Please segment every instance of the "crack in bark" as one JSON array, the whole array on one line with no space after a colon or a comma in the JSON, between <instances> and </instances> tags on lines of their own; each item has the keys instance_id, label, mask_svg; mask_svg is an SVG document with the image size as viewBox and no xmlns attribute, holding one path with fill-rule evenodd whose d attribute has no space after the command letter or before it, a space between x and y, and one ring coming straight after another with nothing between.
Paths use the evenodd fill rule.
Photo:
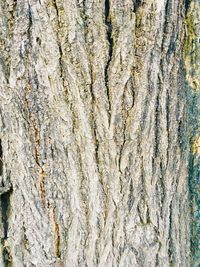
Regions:
<instances>
[{"instance_id":1,"label":"crack in bark","mask_svg":"<svg viewBox=\"0 0 200 267\"><path fill-rule=\"evenodd\" d=\"M59 32L62 27L62 25L59 18L59 10L58 5L56 0L53 0L53 4L56 11L57 19L58 28L57 35L57 39L59 52L60 56L59 59L60 73L60 77L62 80L63 88L65 88L65 84L64 79L63 70L62 66L63 66L62 62L63 54L61 43L59 35Z\"/></svg>"},{"instance_id":2,"label":"crack in bark","mask_svg":"<svg viewBox=\"0 0 200 267\"><path fill-rule=\"evenodd\" d=\"M95 98L93 90L93 73L92 66L90 70L91 82L90 87L90 91L92 102L92 113L91 113L93 128L94 139L95 153L96 165L98 173L100 174L99 165L99 158L98 154L99 148L99 141L97 135L97 129L94 113Z\"/></svg>"},{"instance_id":3,"label":"crack in bark","mask_svg":"<svg viewBox=\"0 0 200 267\"><path fill-rule=\"evenodd\" d=\"M166 192L165 184L164 181L164 177L165 177L163 165L162 161L160 161L160 174L161 174L158 180L159 184L160 202L161 200L160 204L161 202L161 217L163 217L163 208L166 196L165 192Z\"/></svg>"},{"instance_id":4,"label":"crack in bark","mask_svg":"<svg viewBox=\"0 0 200 267\"><path fill-rule=\"evenodd\" d=\"M94 122L94 131L95 145L95 152L96 166L99 174L100 174L99 163L99 157L98 153L99 149L99 142L97 136L96 125L95 124L97 123Z\"/></svg>"},{"instance_id":5,"label":"crack in bark","mask_svg":"<svg viewBox=\"0 0 200 267\"><path fill-rule=\"evenodd\" d=\"M9 246L6 245L6 241L8 237L9 218L10 206L10 199L12 192L12 186L11 186L0 196L1 204L2 221L3 227L3 233L4 235L1 240L1 243L3 247L3 256L4 266L7 267L11 266L12 258L11 253L10 255L10 250Z\"/></svg>"},{"instance_id":6,"label":"crack in bark","mask_svg":"<svg viewBox=\"0 0 200 267\"><path fill-rule=\"evenodd\" d=\"M132 208L135 201L135 198L133 192L134 194L133 182L131 178L129 189L129 194L127 202L129 212L130 212Z\"/></svg>"},{"instance_id":7,"label":"crack in bark","mask_svg":"<svg viewBox=\"0 0 200 267\"><path fill-rule=\"evenodd\" d=\"M173 223L172 214L172 200L169 207L170 211L169 220L169 241L168 250L168 254L170 266L172 266L173 262L173 252L174 250L172 240L172 227Z\"/></svg>"},{"instance_id":8,"label":"crack in bark","mask_svg":"<svg viewBox=\"0 0 200 267\"><path fill-rule=\"evenodd\" d=\"M39 169L38 173L39 177L39 192L42 202L45 208L47 206L46 203L46 192L45 185L46 173L43 167L40 150L41 143L40 136L39 128L37 124L37 122L33 114L31 114L32 120L31 118L32 124L32 133L31 133L33 138L34 144L33 150L34 152L33 156L37 165L38 165Z\"/></svg>"},{"instance_id":9,"label":"crack in bark","mask_svg":"<svg viewBox=\"0 0 200 267\"><path fill-rule=\"evenodd\" d=\"M53 4L56 11L56 14L58 18L59 18L59 13L57 4L56 0L53 0ZM59 19L58 20L59 23Z\"/></svg>"},{"instance_id":10,"label":"crack in bark","mask_svg":"<svg viewBox=\"0 0 200 267\"><path fill-rule=\"evenodd\" d=\"M170 3L172 6L171 0L167 0L165 6L165 13L164 13L165 15L163 27L163 34L161 46L161 50L162 52L165 51L164 46L166 39L166 37L168 34L169 23L171 19L170 12L171 8ZM162 77L164 73L163 66L165 65L165 61L164 63L162 58L161 57L160 64L162 75ZM171 33L171 28L170 31Z\"/></svg>"},{"instance_id":11,"label":"crack in bark","mask_svg":"<svg viewBox=\"0 0 200 267\"><path fill-rule=\"evenodd\" d=\"M28 4L28 20L29 18L28 29L27 33L28 37L30 47L31 45L31 40L30 42L31 38L31 30L33 23L32 12L31 7L29 2Z\"/></svg>"},{"instance_id":12,"label":"crack in bark","mask_svg":"<svg viewBox=\"0 0 200 267\"><path fill-rule=\"evenodd\" d=\"M191 2L191 0L185 0L185 12L187 13L188 10Z\"/></svg>"},{"instance_id":13,"label":"crack in bark","mask_svg":"<svg viewBox=\"0 0 200 267\"><path fill-rule=\"evenodd\" d=\"M140 0L133 0L133 12L136 13L138 9L141 5L142 1Z\"/></svg>"},{"instance_id":14,"label":"crack in bark","mask_svg":"<svg viewBox=\"0 0 200 267\"><path fill-rule=\"evenodd\" d=\"M10 251L10 248L7 244L6 246L8 235L9 220L10 204L10 199L12 192L12 186L9 182L6 184L2 181L0 189L0 201L1 217L2 221L3 235L1 238L2 250L2 254L4 265L4 267L8 267L11 266L12 258ZM3 160L2 162L3 154L2 141L0 138L0 174L2 177L3 173Z\"/></svg>"},{"instance_id":15,"label":"crack in bark","mask_svg":"<svg viewBox=\"0 0 200 267\"><path fill-rule=\"evenodd\" d=\"M168 89L167 88L166 97L166 115L167 131L167 136L168 140L167 151L167 164L168 166L169 158L169 151L170 135L170 94Z\"/></svg>"},{"instance_id":16,"label":"crack in bark","mask_svg":"<svg viewBox=\"0 0 200 267\"><path fill-rule=\"evenodd\" d=\"M154 147L155 158L157 158L159 154L159 139L160 135L159 126L159 92L156 98L155 114L155 128L154 126L155 132L155 149Z\"/></svg>"},{"instance_id":17,"label":"crack in bark","mask_svg":"<svg viewBox=\"0 0 200 267\"><path fill-rule=\"evenodd\" d=\"M119 171L122 175L121 165L122 157L124 148L126 141L127 122L129 117L129 113L133 107L134 106L135 98L135 93L133 87L132 79L130 78L127 82L125 86L125 89L123 93L122 102L122 106L123 104L124 109L126 109L126 115L125 113L124 123L122 131L123 139L122 143L120 147L119 154L118 165ZM127 85L130 80L131 86L132 103L131 105L127 110L126 108L125 99L125 90L128 90L127 89Z\"/></svg>"},{"instance_id":18,"label":"crack in bark","mask_svg":"<svg viewBox=\"0 0 200 267\"><path fill-rule=\"evenodd\" d=\"M110 92L109 85L109 73L108 75L110 63L112 59L113 51L113 46L112 29L112 23L110 15L110 0L105 0L105 23L107 27L107 38L109 45L109 57L107 63L105 67L104 73L105 77L105 83L107 94L109 106L109 114L111 111ZM109 120L110 122L110 119Z\"/></svg>"},{"instance_id":19,"label":"crack in bark","mask_svg":"<svg viewBox=\"0 0 200 267\"><path fill-rule=\"evenodd\" d=\"M3 156L2 143L1 138L0 140L0 177L3 173Z\"/></svg>"},{"instance_id":20,"label":"crack in bark","mask_svg":"<svg viewBox=\"0 0 200 267\"><path fill-rule=\"evenodd\" d=\"M147 194L147 190L146 185L145 178L144 163L143 165L144 161L143 156L141 158L141 167L140 165L141 171L141 177L140 194L140 199L137 206L138 215L140 219L140 221L144 226L150 219L149 217L148 219L147 213L145 211L145 205L148 209L147 204L147 200L146 198Z\"/></svg>"}]
</instances>

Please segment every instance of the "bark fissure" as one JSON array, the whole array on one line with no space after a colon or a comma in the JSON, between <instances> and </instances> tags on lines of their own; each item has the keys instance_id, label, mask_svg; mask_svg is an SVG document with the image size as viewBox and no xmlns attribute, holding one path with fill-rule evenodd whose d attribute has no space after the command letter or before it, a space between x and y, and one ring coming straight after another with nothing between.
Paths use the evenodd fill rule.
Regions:
<instances>
[{"instance_id":1,"label":"bark fissure","mask_svg":"<svg viewBox=\"0 0 200 267\"><path fill-rule=\"evenodd\" d=\"M110 0L105 0L105 21L107 28L107 38L109 47L108 60L105 67L105 84L107 92L108 101L109 105L109 112L111 112L110 92L109 85L109 70L110 64L112 60L113 52L113 46L112 29L112 24L110 12Z\"/></svg>"},{"instance_id":2,"label":"bark fissure","mask_svg":"<svg viewBox=\"0 0 200 267\"><path fill-rule=\"evenodd\" d=\"M186 0L184 1L185 5L185 9L186 15L189 8L190 4L192 0Z\"/></svg>"},{"instance_id":3,"label":"bark fissure","mask_svg":"<svg viewBox=\"0 0 200 267\"><path fill-rule=\"evenodd\" d=\"M93 83L94 85L93 78L93 71L92 66L90 61L90 75L91 79L90 90L92 106L92 110L91 114L92 120L92 125L94 138L95 154L96 164L97 170L100 176L101 176L99 166L99 158L98 154L99 148L99 142L98 138L97 127L95 117L95 96L93 90Z\"/></svg>"},{"instance_id":4,"label":"bark fissure","mask_svg":"<svg viewBox=\"0 0 200 267\"><path fill-rule=\"evenodd\" d=\"M32 12L30 3L28 1L28 18L29 22L28 23L28 27L27 34L29 42L29 46L31 46L32 42L31 44L31 31L33 23Z\"/></svg>"},{"instance_id":5,"label":"bark fissure","mask_svg":"<svg viewBox=\"0 0 200 267\"><path fill-rule=\"evenodd\" d=\"M158 156L159 152L160 133L159 126L159 115L160 117L159 112L159 92L156 98L155 109L155 128L154 126L155 132L155 149L154 147L155 159Z\"/></svg>"},{"instance_id":6,"label":"bark fissure","mask_svg":"<svg viewBox=\"0 0 200 267\"><path fill-rule=\"evenodd\" d=\"M2 176L3 172L3 156L2 143L2 142L0 138L0 176Z\"/></svg>"},{"instance_id":7,"label":"bark fissure","mask_svg":"<svg viewBox=\"0 0 200 267\"><path fill-rule=\"evenodd\" d=\"M164 176L164 171L162 162L160 162L160 171L159 186L159 191L158 191L160 195L161 207L161 215L163 218L163 211L164 205L166 194L165 195L166 190L164 180L165 174Z\"/></svg>"},{"instance_id":8,"label":"bark fissure","mask_svg":"<svg viewBox=\"0 0 200 267\"><path fill-rule=\"evenodd\" d=\"M164 47L166 39L166 38L168 31L170 19L170 10L171 10L170 8L171 0L167 0L165 6L165 16L163 28L163 33L164 33L163 35L161 47L161 51L165 51L165 47ZM162 65L163 63L163 59L161 59L162 64L161 62ZM161 67L162 69L162 66Z\"/></svg>"},{"instance_id":9,"label":"bark fissure","mask_svg":"<svg viewBox=\"0 0 200 267\"><path fill-rule=\"evenodd\" d=\"M172 224L173 226L172 221L173 217L172 210L172 200L169 207L169 237L168 252L170 266L174 265L173 264L173 252L174 252L172 237Z\"/></svg>"},{"instance_id":10,"label":"bark fissure","mask_svg":"<svg viewBox=\"0 0 200 267\"><path fill-rule=\"evenodd\" d=\"M142 2L141 0L133 0L133 12L136 13Z\"/></svg>"},{"instance_id":11,"label":"bark fissure","mask_svg":"<svg viewBox=\"0 0 200 267\"><path fill-rule=\"evenodd\" d=\"M60 32L62 28L62 25L60 19L59 8L56 0L53 0L53 4L56 11L57 19L57 27L58 29L56 33L57 35L57 40L59 52L59 60L60 72L60 76L62 80L63 87L65 88L64 75L63 60L62 61L63 56L63 52L60 39Z\"/></svg>"},{"instance_id":12,"label":"bark fissure","mask_svg":"<svg viewBox=\"0 0 200 267\"><path fill-rule=\"evenodd\" d=\"M169 157L169 151L170 135L170 97L169 90L167 90L166 95L166 123L167 137L168 141L167 152L167 161L166 165L168 165Z\"/></svg>"},{"instance_id":13,"label":"bark fissure","mask_svg":"<svg viewBox=\"0 0 200 267\"><path fill-rule=\"evenodd\" d=\"M129 194L127 203L129 212L130 212L133 206L135 200L133 192L134 192L133 187L133 182L131 178L129 189Z\"/></svg>"},{"instance_id":14,"label":"bark fissure","mask_svg":"<svg viewBox=\"0 0 200 267\"><path fill-rule=\"evenodd\" d=\"M1 242L3 246L3 259L5 266L6 267L7 267L11 266L12 258L10 251L9 246L6 245L6 243L8 236L9 219L10 205L10 199L12 192L12 188L10 187L9 189L0 196L1 206L2 221L3 227L4 236L2 237Z\"/></svg>"}]
</instances>

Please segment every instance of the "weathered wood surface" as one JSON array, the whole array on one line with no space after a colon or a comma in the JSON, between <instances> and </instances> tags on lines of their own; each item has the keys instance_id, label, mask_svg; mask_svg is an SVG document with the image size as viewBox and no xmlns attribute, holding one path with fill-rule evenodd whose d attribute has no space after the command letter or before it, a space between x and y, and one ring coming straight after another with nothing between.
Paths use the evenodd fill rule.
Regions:
<instances>
[{"instance_id":1,"label":"weathered wood surface","mask_svg":"<svg viewBox=\"0 0 200 267\"><path fill-rule=\"evenodd\" d=\"M186 17L187 3L181 0L98 0L0 0L0 94L1 182L1 255L0 266L73 267L118 267L190 266L190 211L188 177L190 147L189 143L192 125L190 119L191 89L185 79L184 47L187 26Z\"/></svg>"}]
</instances>

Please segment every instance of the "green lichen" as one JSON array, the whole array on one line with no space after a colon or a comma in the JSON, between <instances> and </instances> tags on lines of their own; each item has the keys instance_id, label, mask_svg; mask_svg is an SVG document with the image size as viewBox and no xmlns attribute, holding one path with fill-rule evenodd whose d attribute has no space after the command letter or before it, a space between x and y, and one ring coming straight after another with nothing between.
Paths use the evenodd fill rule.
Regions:
<instances>
[{"instance_id":1,"label":"green lichen","mask_svg":"<svg viewBox=\"0 0 200 267\"><path fill-rule=\"evenodd\" d=\"M195 38L196 37L195 30L195 26L193 22L192 14L188 14L186 19L187 31L186 39L184 49L184 56L186 57L191 56L191 51L192 53L191 48L192 42Z\"/></svg>"}]
</instances>

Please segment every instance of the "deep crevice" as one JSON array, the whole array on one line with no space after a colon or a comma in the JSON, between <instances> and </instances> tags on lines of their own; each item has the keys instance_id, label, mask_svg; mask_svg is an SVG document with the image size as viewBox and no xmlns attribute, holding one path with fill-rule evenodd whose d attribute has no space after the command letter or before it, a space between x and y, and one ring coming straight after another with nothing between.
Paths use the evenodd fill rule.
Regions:
<instances>
[{"instance_id":1,"label":"deep crevice","mask_svg":"<svg viewBox=\"0 0 200 267\"><path fill-rule=\"evenodd\" d=\"M188 10L190 6L191 0L185 0L185 12L187 13Z\"/></svg>"},{"instance_id":2,"label":"deep crevice","mask_svg":"<svg viewBox=\"0 0 200 267\"><path fill-rule=\"evenodd\" d=\"M56 11L56 14L58 18L58 23L59 21L59 11L56 0L53 0L53 4Z\"/></svg>"},{"instance_id":3,"label":"deep crevice","mask_svg":"<svg viewBox=\"0 0 200 267\"><path fill-rule=\"evenodd\" d=\"M155 127L154 125L155 133L155 145L154 152L155 158L157 158L159 154L160 136L159 118L159 111L160 107L159 98L159 93L156 98L155 113Z\"/></svg>"},{"instance_id":4,"label":"deep crevice","mask_svg":"<svg viewBox=\"0 0 200 267\"><path fill-rule=\"evenodd\" d=\"M107 38L109 45L109 58L105 67L105 84L107 92L108 99L109 103L109 113L111 109L110 97L108 96L110 95L108 82L109 78L108 72L109 70L110 63L112 59L113 51L113 46L112 29L112 23L110 15L110 0L105 0L105 23L107 27Z\"/></svg>"},{"instance_id":5,"label":"deep crevice","mask_svg":"<svg viewBox=\"0 0 200 267\"><path fill-rule=\"evenodd\" d=\"M29 41L29 45L31 46L31 29L33 24L32 11L30 4L28 4L28 18L29 20L28 29L27 33Z\"/></svg>"},{"instance_id":6,"label":"deep crevice","mask_svg":"<svg viewBox=\"0 0 200 267\"><path fill-rule=\"evenodd\" d=\"M96 166L99 174L100 174L99 163L99 141L97 136L96 123L94 120L94 133L95 147L95 152Z\"/></svg>"},{"instance_id":7,"label":"deep crevice","mask_svg":"<svg viewBox=\"0 0 200 267\"><path fill-rule=\"evenodd\" d=\"M1 202L1 212L2 216L3 234L4 235L1 240L1 241L3 248L3 256L4 266L6 267L10 267L11 265L11 261L12 261L9 249L10 248L5 245L5 241L7 240L8 236L9 221L10 205L10 199L12 192L12 186L9 190L9 191L3 193L0 198Z\"/></svg>"},{"instance_id":8,"label":"deep crevice","mask_svg":"<svg viewBox=\"0 0 200 267\"><path fill-rule=\"evenodd\" d=\"M10 204L10 197L11 191L10 191L3 193L1 196L1 204L2 214L2 218L4 233L4 238L7 239L8 225L8 216Z\"/></svg>"},{"instance_id":9,"label":"deep crevice","mask_svg":"<svg viewBox=\"0 0 200 267\"><path fill-rule=\"evenodd\" d=\"M166 107L165 105L166 109L166 122L167 126L166 124L167 136L168 141L167 152L167 164L168 166L169 158L169 145L171 141L170 138L170 114L171 116L170 111L170 102L171 102L169 90L167 88L166 97Z\"/></svg>"},{"instance_id":10,"label":"deep crevice","mask_svg":"<svg viewBox=\"0 0 200 267\"><path fill-rule=\"evenodd\" d=\"M169 218L169 239L168 252L169 262L171 267L173 262L174 262L173 255L174 250L172 236L173 235L172 232L172 222L173 220L172 215L173 217L172 210L172 200L169 207L169 213L170 211Z\"/></svg>"},{"instance_id":11,"label":"deep crevice","mask_svg":"<svg viewBox=\"0 0 200 267\"><path fill-rule=\"evenodd\" d=\"M142 1L140 0L133 0L133 12L136 13L138 9L141 5Z\"/></svg>"},{"instance_id":12,"label":"deep crevice","mask_svg":"<svg viewBox=\"0 0 200 267\"><path fill-rule=\"evenodd\" d=\"M127 203L129 212L130 212L133 206L135 200L134 195L134 191L133 182L131 178L129 190L129 194Z\"/></svg>"},{"instance_id":13,"label":"deep crevice","mask_svg":"<svg viewBox=\"0 0 200 267\"><path fill-rule=\"evenodd\" d=\"M168 32L169 24L171 20L171 16L172 17L170 13L171 9L171 4L172 6L171 0L167 0L165 6L165 15L163 29L163 36L161 46L161 50L164 51L165 49L165 45L166 37ZM161 62L164 63L165 63L165 62ZM162 61L162 59L160 60Z\"/></svg>"},{"instance_id":14,"label":"deep crevice","mask_svg":"<svg viewBox=\"0 0 200 267\"><path fill-rule=\"evenodd\" d=\"M3 156L2 143L2 142L0 138L0 175L4 174L3 173Z\"/></svg>"},{"instance_id":15,"label":"deep crevice","mask_svg":"<svg viewBox=\"0 0 200 267\"><path fill-rule=\"evenodd\" d=\"M160 176L158 181L159 183L160 200L161 202L161 216L163 219L163 209L166 196L165 191L166 191L165 186L164 178L165 176L164 169L162 161L160 161Z\"/></svg>"},{"instance_id":16,"label":"deep crevice","mask_svg":"<svg viewBox=\"0 0 200 267\"><path fill-rule=\"evenodd\" d=\"M10 203L10 199L12 192L12 187L10 183L6 184L5 185L4 181L1 181L0 199L1 217L1 222L3 230L3 235L1 238L2 249L2 253L4 265L4 267L9 267L11 266L12 258L10 254L9 248L6 244L5 241L7 240L8 236L8 231L9 225L8 220L9 222ZM3 160L2 162L3 154L2 141L0 138L0 175L4 174L3 173Z\"/></svg>"}]
</instances>

